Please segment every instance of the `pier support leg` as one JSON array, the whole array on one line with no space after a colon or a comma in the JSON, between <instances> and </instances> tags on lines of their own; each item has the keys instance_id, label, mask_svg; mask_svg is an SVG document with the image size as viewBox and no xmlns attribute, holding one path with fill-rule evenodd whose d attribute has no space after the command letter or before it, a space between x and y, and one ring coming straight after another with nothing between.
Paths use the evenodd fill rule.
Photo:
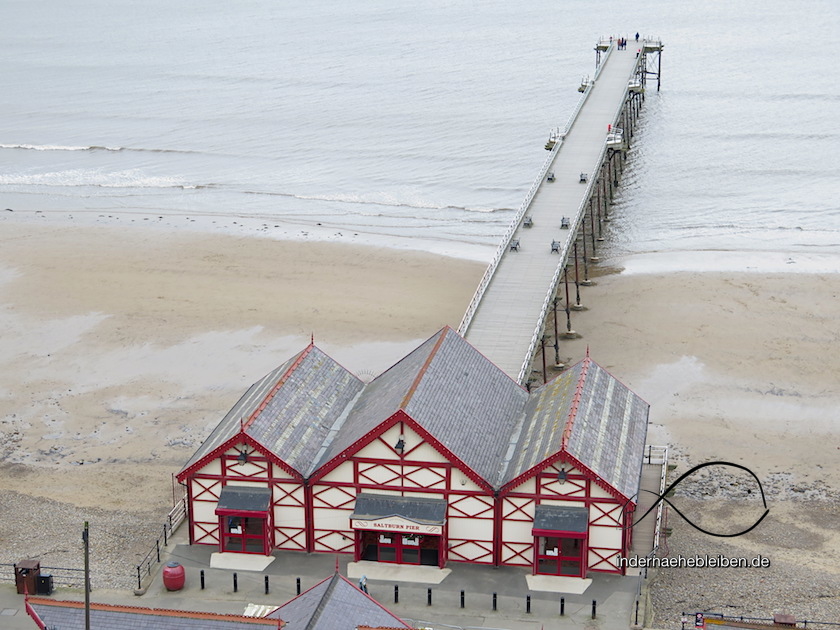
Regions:
<instances>
[{"instance_id":1,"label":"pier support leg","mask_svg":"<svg viewBox=\"0 0 840 630\"><path fill-rule=\"evenodd\" d=\"M592 283L589 278L588 271L587 248L586 241L587 237L586 230L586 223L585 219L581 222L582 232L582 236L581 240L583 248L582 254L582 258L584 270L584 280L580 283L586 286L590 286ZM592 199L590 196L589 205L590 222L594 224L594 220L592 204Z\"/></svg>"},{"instance_id":2,"label":"pier support leg","mask_svg":"<svg viewBox=\"0 0 840 630\"><path fill-rule=\"evenodd\" d=\"M577 240L573 243L574 253L575 277L576 301L572 308L578 311L583 310L583 305L581 304L580 295L579 269L578 262L578 253Z\"/></svg>"},{"instance_id":3,"label":"pier support leg","mask_svg":"<svg viewBox=\"0 0 840 630\"><path fill-rule=\"evenodd\" d=\"M569 290L568 273L568 267L564 267L565 300L565 306L567 325L565 336L570 339L576 338L576 334L571 327Z\"/></svg>"},{"instance_id":4,"label":"pier support leg","mask_svg":"<svg viewBox=\"0 0 840 630\"><path fill-rule=\"evenodd\" d=\"M553 302L554 328L554 334L555 368L561 368L565 366L560 362L559 353L559 338L558 334L557 313L557 307L558 299L555 294Z\"/></svg>"}]
</instances>

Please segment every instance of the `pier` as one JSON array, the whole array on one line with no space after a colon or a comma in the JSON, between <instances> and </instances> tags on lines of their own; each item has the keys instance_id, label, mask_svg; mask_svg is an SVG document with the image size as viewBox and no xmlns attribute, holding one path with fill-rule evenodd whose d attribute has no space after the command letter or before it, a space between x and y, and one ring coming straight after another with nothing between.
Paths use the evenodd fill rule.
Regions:
<instances>
[{"instance_id":1,"label":"pier","mask_svg":"<svg viewBox=\"0 0 840 630\"><path fill-rule=\"evenodd\" d=\"M581 81L579 101L564 128L551 131L546 148L551 151L500 244L460 324L459 333L520 384L527 386L535 353L541 347L545 363L546 342L552 342L557 363L559 338L573 338L570 311L582 309L579 286L589 284L589 265L598 261L598 249L610 204L632 140L633 130L647 90L661 85L661 41L646 39L636 42L630 39L622 50L616 40L601 40L595 46L596 70L592 78L586 77ZM556 324L560 309L565 316L566 326L547 339L544 330L548 313L554 310ZM558 302L555 298L561 281L565 286L565 299Z\"/></svg>"}]
</instances>

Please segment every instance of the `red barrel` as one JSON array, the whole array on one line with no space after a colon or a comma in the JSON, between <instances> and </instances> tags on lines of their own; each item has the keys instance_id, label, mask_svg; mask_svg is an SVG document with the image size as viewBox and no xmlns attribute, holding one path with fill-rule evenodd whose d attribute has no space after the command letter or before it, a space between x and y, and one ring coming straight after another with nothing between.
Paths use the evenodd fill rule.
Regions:
<instances>
[{"instance_id":1,"label":"red barrel","mask_svg":"<svg viewBox=\"0 0 840 630\"><path fill-rule=\"evenodd\" d=\"M172 591L177 591L182 589L185 583L185 570L183 566L177 562L167 562L163 570L163 583L167 590Z\"/></svg>"}]
</instances>

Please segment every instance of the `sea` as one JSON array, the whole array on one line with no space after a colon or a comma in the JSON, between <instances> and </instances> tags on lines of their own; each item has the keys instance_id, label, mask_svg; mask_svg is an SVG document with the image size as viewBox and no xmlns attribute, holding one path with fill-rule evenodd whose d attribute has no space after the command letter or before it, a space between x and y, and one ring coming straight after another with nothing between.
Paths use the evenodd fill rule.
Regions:
<instances>
[{"instance_id":1,"label":"sea","mask_svg":"<svg viewBox=\"0 0 840 630\"><path fill-rule=\"evenodd\" d=\"M840 84L837 67L840 5L836 0L568 1L437 0L395 1L177 0L4 0L0 8L3 88L0 92L0 244L4 221L121 225L128 229L205 230L299 240L314 239L404 247L488 261L543 164L550 129L564 125L578 102L581 78L595 72L595 43L602 37L655 37L663 42L660 91L650 84L609 226L608 256L625 261L628 270L735 268L792 271L840 272Z\"/></svg>"}]
</instances>

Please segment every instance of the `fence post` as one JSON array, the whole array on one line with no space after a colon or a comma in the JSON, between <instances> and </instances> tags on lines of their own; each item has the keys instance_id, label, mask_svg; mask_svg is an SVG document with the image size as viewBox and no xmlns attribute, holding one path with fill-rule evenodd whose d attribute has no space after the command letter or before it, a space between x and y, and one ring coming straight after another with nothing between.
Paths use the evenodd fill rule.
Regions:
<instances>
[{"instance_id":1,"label":"fence post","mask_svg":"<svg viewBox=\"0 0 840 630\"><path fill-rule=\"evenodd\" d=\"M156 539L156 546L157 562L160 563L160 538Z\"/></svg>"},{"instance_id":2,"label":"fence post","mask_svg":"<svg viewBox=\"0 0 840 630\"><path fill-rule=\"evenodd\" d=\"M164 547L168 546L167 529L166 524L163 525L163 529Z\"/></svg>"},{"instance_id":3,"label":"fence post","mask_svg":"<svg viewBox=\"0 0 840 630\"><path fill-rule=\"evenodd\" d=\"M137 576L138 590L142 588L141 581L141 570L140 565L137 565Z\"/></svg>"},{"instance_id":4,"label":"fence post","mask_svg":"<svg viewBox=\"0 0 840 630\"><path fill-rule=\"evenodd\" d=\"M638 627L639 615L639 600L637 599L635 603L635 625L637 625Z\"/></svg>"}]
</instances>

